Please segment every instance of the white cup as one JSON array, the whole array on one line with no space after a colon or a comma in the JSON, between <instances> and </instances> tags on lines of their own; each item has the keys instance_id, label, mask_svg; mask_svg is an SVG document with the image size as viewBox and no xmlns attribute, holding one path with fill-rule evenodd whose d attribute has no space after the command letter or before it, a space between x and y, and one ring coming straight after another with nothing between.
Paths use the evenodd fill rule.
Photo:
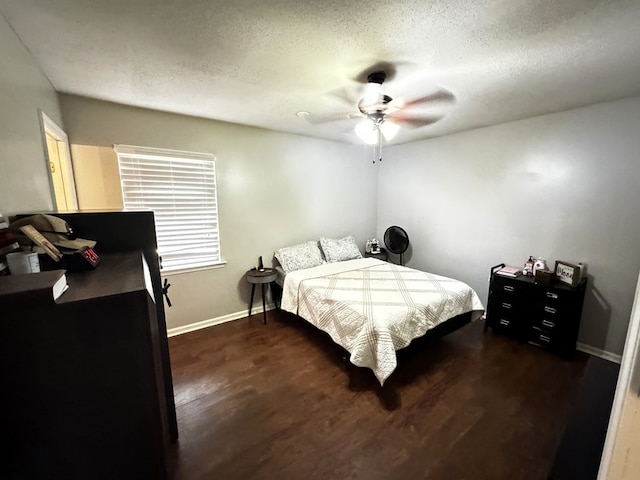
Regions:
<instances>
[{"instance_id":1,"label":"white cup","mask_svg":"<svg viewBox=\"0 0 640 480\"><path fill-rule=\"evenodd\" d=\"M27 252L16 252L12 253L8 253L6 257L9 269L12 274L24 274L40 272L40 265L37 253Z\"/></svg>"}]
</instances>

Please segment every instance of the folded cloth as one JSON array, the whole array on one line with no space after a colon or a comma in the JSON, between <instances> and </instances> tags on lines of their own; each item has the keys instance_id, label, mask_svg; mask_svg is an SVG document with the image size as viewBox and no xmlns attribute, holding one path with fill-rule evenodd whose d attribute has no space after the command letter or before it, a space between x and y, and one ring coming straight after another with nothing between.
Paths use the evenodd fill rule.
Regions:
<instances>
[{"instance_id":1,"label":"folded cloth","mask_svg":"<svg viewBox=\"0 0 640 480\"><path fill-rule=\"evenodd\" d=\"M76 250L85 247L94 248L97 242L92 240L76 238L73 228L63 219L52 215L40 214L30 216L18 219L10 223L9 228L16 233L18 242L24 245L30 246L32 242L29 238L22 234L20 227L27 225L31 225L50 241L54 245L65 249Z\"/></svg>"}]
</instances>

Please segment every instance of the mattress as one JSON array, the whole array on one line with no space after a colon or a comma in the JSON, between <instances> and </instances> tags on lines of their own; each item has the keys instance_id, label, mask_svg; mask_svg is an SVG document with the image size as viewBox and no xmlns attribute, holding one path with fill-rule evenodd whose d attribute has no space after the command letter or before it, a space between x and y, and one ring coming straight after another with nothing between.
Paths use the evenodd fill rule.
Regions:
<instances>
[{"instance_id":1,"label":"mattress","mask_svg":"<svg viewBox=\"0 0 640 480\"><path fill-rule=\"evenodd\" d=\"M347 350L354 365L371 368L381 385L397 367L396 351L406 346L414 339L423 335L429 330L453 317L470 312L472 321L480 318L484 311L484 307L475 291L464 282L371 258L324 264L311 268L288 273L284 279L281 308L303 318L329 334L333 340Z\"/></svg>"}]
</instances>

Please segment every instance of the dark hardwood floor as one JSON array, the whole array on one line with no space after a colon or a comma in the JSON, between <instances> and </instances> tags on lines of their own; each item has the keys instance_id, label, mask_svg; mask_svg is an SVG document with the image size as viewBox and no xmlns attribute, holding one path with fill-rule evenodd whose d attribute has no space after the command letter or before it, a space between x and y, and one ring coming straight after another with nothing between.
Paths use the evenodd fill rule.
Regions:
<instances>
[{"instance_id":1,"label":"dark hardwood floor","mask_svg":"<svg viewBox=\"0 0 640 480\"><path fill-rule=\"evenodd\" d=\"M399 353L399 366L381 389L371 371L342 362L343 352L324 334L301 319L281 311L269 311L267 326L261 324L262 314L169 339L180 434L173 456L169 477L175 480L216 479L334 479L545 480L576 394L587 355L578 352L573 360L564 360L538 348L483 331L481 320L439 340L417 341Z\"/></svg>"}]
</instances>

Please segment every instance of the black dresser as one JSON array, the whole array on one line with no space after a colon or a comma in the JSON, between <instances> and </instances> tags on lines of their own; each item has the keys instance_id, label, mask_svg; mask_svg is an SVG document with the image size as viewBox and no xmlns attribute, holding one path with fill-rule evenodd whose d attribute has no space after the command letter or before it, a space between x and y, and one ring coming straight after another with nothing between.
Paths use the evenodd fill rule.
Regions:
<instances>
[{"instance_id":1,"label":"black dresser","mask_svg":"<svg viewBox=\"0 0 640 480\"><path fill-rule=\"evenodd\" d=\"M558 282L548 284L536 283L533 278L528 276L508 277L496 273L498 266L491 269L491 275L485 329L490 327L495 332L504 334L519 340L539 345L562 355L569 355L575 352L587 280L583 279L574 287Z\"/></svg>"}]
</instances>

